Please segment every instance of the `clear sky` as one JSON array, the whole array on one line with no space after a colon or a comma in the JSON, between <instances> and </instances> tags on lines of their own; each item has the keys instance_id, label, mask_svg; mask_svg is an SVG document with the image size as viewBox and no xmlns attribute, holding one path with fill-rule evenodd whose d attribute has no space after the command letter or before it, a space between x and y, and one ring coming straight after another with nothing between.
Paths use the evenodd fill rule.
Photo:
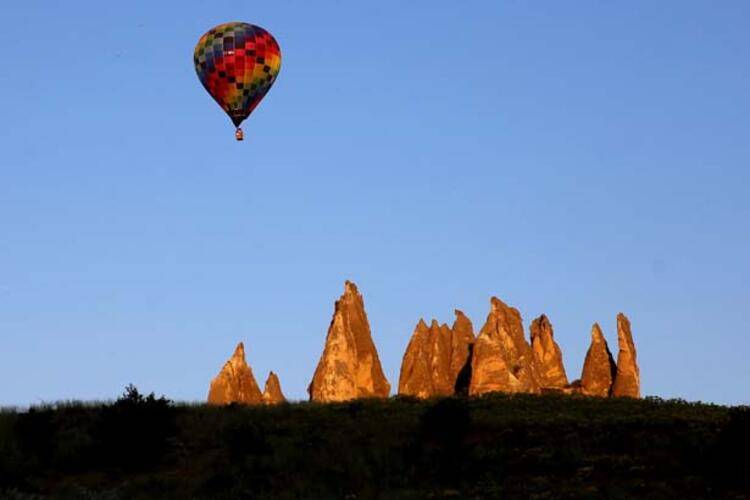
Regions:
<instances>
[{"instance_id":1,"label":"clear sky","mask_svg":"<svg viewBox=\"0 0 750 500\"><path fill-rule=\"evenodd\" d=\"M2 57L0 72L0 405L67 399L115 398L127 383L180 400L204 400L211 380L241 339L260 385L273 368L289 397L302 399L321 352L335 301L349 278L363 291L375 342L391 385L396 388L402 353L420 316L452 323L454 307L462 308L480 329L494 294L520 309L526 323L545 312L553 323L571 380L579 376L593 321L600 322L616 354L615 315L623 310L632 321L645 394L727 403L750 403L750 3L745 1L383 2L296 2L183 1L179 2L4 2L0 5ZM250 21L271 31L281 46L284 60L277 83L245 125L246 142L235 143L231 123L200 86L192 65L193 44L211 26L230 20Z\"/></svg>"}]
</instances>

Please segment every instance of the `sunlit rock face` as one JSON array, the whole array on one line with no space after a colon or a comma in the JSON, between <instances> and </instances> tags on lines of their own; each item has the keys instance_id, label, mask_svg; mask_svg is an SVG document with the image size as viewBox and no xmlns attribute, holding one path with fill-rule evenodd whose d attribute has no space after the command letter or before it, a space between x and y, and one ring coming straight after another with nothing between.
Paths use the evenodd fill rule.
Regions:
<instances>
[{"instance_id":1,"label":"sunlit rock face","mask_svg":"<svg viewBox=\"0 0 750 500\"><path fill-rule=\"evenodd\" d=\"M346 281L344 293L336 303L335 310L328 332L324 349L309 387L308 392L312 401L344 401L359 398L383 398L389 396L390 386L384 375L375 346L373 342L362 296L354 283Z\"/></svg>"},{"instance_id":2,"label":"sunlit rock face","mask_svg":"<svg viewBox=\"0 0 750 500\"><path fill-rule=\"evenodd\" d=\"M220 405L232 403L251 404L262 404L262 395L251 369L246 362L244 346L241 341L237 346L232 356L225 364L218 375L211 382L208 398L208 404Z\"/></svg>"},{"instance_id":3,"label":"sunlit rock face","mask_svg":"<svg viewBox=\"0 0 750 500\"><path fill-rule=\"evenodd\" d=\"M540 386L533 351L524 336L521 316L518 310L508 306L495 296L491 298L491 311L474 344L472 362L472 371L469 394L476 395L490 392L529 393L540 393Z\"/></svg>"},{"instance_id":4,"label":"sunlit rock face","mask_svg":"<svg viewBox=\"0 0 750 500\"><path fill-rule=\"evenodd\" d=\"M637 362L636 350L632 336L630 322L624 314L620 313L617 317L618 343L619 351L617 361L617 369L612 390L612 397L623 397L640 398L640 374Z\"/></svg>"},{"instance_id":5,"label":"sunlit rock face","mask_svg":"<svg viewBox=\"0 0 750 500\"><path fill-rule=\"evenodd\" d=\"M617 368L607 344L606 340L599 325L596 323L592 326L591 337L591 342L585 358L580 385L580 392L586 395L602 397L607 397L611 394L612 386Z\"/></svg>"},{"instance_id":6,"label":"sunlit rock face","mask_svg":"<svg viewBox=\"0 0 750 500\"><path fill-rule=\"evenodd\" d=\"M468 390L471 374L471 361L475 339L473 325L469 318L461 311L457 309L454 312L456 318L451 329L452 333L451 342L451 375L456 393L464 393Z\"/></svg>"},{"instance_id":7,"label":"sunlit rock face","mask_svg":"<svg viewBox=\"0 0 750 500\"><path fill-rule=\"evenodd\" d=\"M440 395L445 396L453 394L454 388L451 371L451 330L446 324L440 325L434 319L429 326L420 319L410 340L403 358L400 374L398 393L423 398Z\"/></svg>"},{"instance_id":8,"label":"sunlit rock face","mask_svg":"<svg viewBox=\"0 0 750 500\"><path fill-rule=\"evenodd\" d=\"M420 319L411 338L403 358L399 381L399 394L425 398L437 396L448 396L456 393L459 376L466 369L474 340L473 327L469 319L460 311L455 310L456 318L452 329L445 324L441 325L434 319L429 326ZM464 385L468 385L468 377Z\"/></svg>"},{"instance_id":9,"label":"sunlit rock face","mask_svg":"<svg viewBox=\"0 0 750 500\"><path fill-rule=\"evenodd\" d=\"M285 396L283 395L278 377L272 370L267 378L262 396L263 403L267 405L271 405L285 402L286 400Z\"/></svg>"},{"instance_id":10,"label":"sunlit rock face","mask_svg":"<svg viewBox=\"0 0 750 500\"><path fill-rule=\"evenodd\" d=\"M531 342L538 373L540 386L544 389L562 389L567 386L568 381L563 362L561 349L554 340L554 335L552 326L546 315L542 315L533 321L530 328Z\"/></svg>"}]
</instances>

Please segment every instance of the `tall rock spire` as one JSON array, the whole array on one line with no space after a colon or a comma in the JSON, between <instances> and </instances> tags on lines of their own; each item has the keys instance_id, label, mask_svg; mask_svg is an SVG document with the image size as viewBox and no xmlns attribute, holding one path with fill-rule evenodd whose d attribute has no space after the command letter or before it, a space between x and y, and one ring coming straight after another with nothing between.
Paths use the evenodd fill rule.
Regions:
<instances>
[{"instance_id":1,"label":"tall rock spire","mask_svg":"<svg viewBox=\"0 0 750 500\"><path fill-rule=\"evenodd\" d=\"M308 389L312 401L343 401L359 398L388 397L390 386L384 375L376 349L373 342L362 296L354 283L346 281L344 293L336 303L333 318L329 327L324 350Z\"/></svg>"},{"instance_id":2,"label":"tall rock spire","mask_svg":"<svg viewBox=\"0 0 750 500\"><path fill-rule=\"evenodd\" d=\"M254 404L262 404L262 396L252 371L246 362L244 345L241 341L237 346L231 358L226 362L218 375L212 380L208 396L208 403L218 405L233 403Z\"/></svg>"},{"instance_id":3,"label":"tall rock spire","mask_svg":"<svg viewBox=\"0 0 750 500\"><path fill-rule=\"evenodd\" d=\"M451 339L451 375L456 392L465 392L468 388L471 372L470 364L475 340L473 326L472 322L461 310L455 309L454 313L456 317L451 330L452 334Z\"/></svg>"},{"instance_id":4,"label":"tall rock spire","mask_svg":"<svg viewBox=\"0 0 750 500\"><path fill-rule=\"evenodd\" d=\"M416 326L407 346L402 362L399 379L398 394L403 395L409 395L424 398L430 397L433 393L429 347L430 328L421 318Z\"/></svg>"},{"instance_id":5,"label":"tall rock spire","mask_svg":"<svg viewBox=\"0 0 750 500\"><path fill-rule=\"evenodd\" d=\"M472 324L461 311L455 310L456 318L452 329L445 324L441 325L433 319L429 327L421 318L418 323L408 345L403 358L400 374L398 394L423 398L452 395L461 390L457 387L459 375L466 369L474 339ZM468 379L463 383L464 389L468 384Z\"/></svg>"},{"instance_id":6,"label":"tall rock spire","mask_svg":"<svg viewBox=\"0 0 750 500\"><path fill-rule=\"evenodd\" d=\"M636 350L632 336L630 322L624 314L619 313L617 317L618 343L619 349L617 363L617 370L612 390L612 397L623 397L640 398L640 374L637 362Z\"/></svg>"},{"instance_id":7,"label":"tall rock spire","mask_svg":"<svg viewBox=\"0 0 750 500\"><path fill-rule=\"evenodd\" d=\"M521 316L518 310L508 306L498 298L491 297L491 310L474 345L472 364L472 372L469 393L474 395L497 391L514 393L519 392L536 393L541 392L532 348L525 339Z\"/></svg>"},{"instance_id":8,"label":"tall rock spire","mask_svg":"<svg viewBox=\"0 0 750 500\"><path fill-rule=\"evenodd\" d=\"M612 386L617 368L607 344L606 340L598 323L594 323L591 332L591 342L585 358L581 379L581 391L586 395L602 397L608 397L611 393Z\"/></svg>"},{"instance_id":9,"label":"tall rock spire","mask_svg":"<svg viewBox=\"0 0 750 500\"><path fill-rule=\"evenodd\" d=\"M424 321L420 319L411 338L404 355L400 372L398 394L409 395L424 398L441 395L445 396L453 394L454 388L454 381L450 370L451 366L451 339L452 333L446 324L440 325L434 319L428 327Z\"/></svg>"},{"instance_id":10,"label":"tall rock spire","mask_svg":"<svg viewBox=\"0 0 750 500\"><path fill-rule=\"evenodd\" d=\"M562 353L558 345L554 340L553 328L549 320L543 313L541 316L533 321L530 328L531 342L534 354L534 358L539 374L539 381L542 388L558 389L562 389L569 384L563 363L562 357Z\"/></svg>"},{"instance_id":11,"label":"tall rock spire","mask_svg":"<svg viewBox=\"0 0 750 500\"><path fill-rule=\"evenodd\" d=\"M283 395L278 377L272 370L269 374L265 384L264 390L262 394L263 403L267 405L271 405L285 402L286 400L285 396Z\"/></svg>"}]
</instances>

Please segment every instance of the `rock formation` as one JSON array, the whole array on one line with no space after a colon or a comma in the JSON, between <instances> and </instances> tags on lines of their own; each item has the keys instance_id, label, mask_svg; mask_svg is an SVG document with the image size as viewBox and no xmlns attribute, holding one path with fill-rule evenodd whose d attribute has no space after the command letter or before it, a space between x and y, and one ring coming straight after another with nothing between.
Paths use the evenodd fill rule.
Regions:
<instances>
[{"instance_id":1,"label":"rock formation","mask_svg":"<svg viewBox=\"0 0 750 500\"><path fill-rule=\"evenodd\" d=\"M271 405L285 402L286 400L282 392L279 380L276 374L272 370L267 378L262 396L263 403L267 405Z\"/></svg>"},{"instance_id":2,"label":"rock formation","mask_svg":"<svg viewBox=\"0 0 750 500\"><path fill-rule=\"evenodd\" d=\"M583 394L592 396L607 397L611 394L612 385L617 368L607 344L606 340L599 325L596 323L592 326L591 337L591 343L585 358L580 384L580 390Z\"/></svg>"},{"instance_id":3,"label":"rock formation","mask_svg":"<svg viewBox=\"0 0 750 500\"><path fill-rule=\"evenodd\" d=\"M538 373L540 386L544 389L562 389L568 385L568 381L562 359L562 353L558 345L554 340L553 328L546 315L542 315L533 321L530 328L531 342Z\"/></svg>"},{"instance_id":4,"label":"rock formation","mask_svg":"<svg viewBox=\"0 0 750 500\"><path fill-rule=\"evenodd\" d=\"M491 298L491 310L474 345L472 364L472 371L469 394L474 395L497 391L514 393L518 392L539 393L540 388L533 351L525 338L520 314L518 310L508 306L496 297Z\"/></svg>"},{"instance_id":5,"label":"rock formation","mask_svg":"<svg viewBox=\"0 0 750 500\"><path fill-rule=\"evenodd\" d=\"M451 331L445 323L441 326L433 319L429 328L424 321L420 319L410 340L402 362L399 381L398 394L409 395L424 398L441 395L445 396L453 394L455 381L451 377Z\"/></svg>"},{"instance_id":6,"label":"rock formation","mask_svg":"<svg viewBox=\"0 0 750 500\"><path fill-rule=\"evenodd\" d=\"M336 303L335 310L328 332L324 349L312 380L308 388L308 392L312 401L343 401L359 398L388 397L390 386L384 375L375 346L372 340L370 329L364 307L363 299L355 284L348 281L345 284L345 292Z\"/></svg>"},{"instance_id":7,"label":"rock formation","mask_svg":"<svg viewBox=\"0 0 750 500\"><path fill-rule=\"evenodd\" d=\"M612 397L623 397L640 398L640 376L635 347L632 335L630 322L624 314L619 313L617 317L618 343L619 351L617 361L617 370L612 389Z\"/></svg>"},{"instance_id":8,"label":"rock formation","mask_svg":"<svg viewBox=\"0 0 750 500\"><path fill-rule=\"evenodd\" d=\"M434 319L429 327L420 319L409 343L402 362L399 383L399 394L415 396L421 398L452 395L456 392L458 375L465 369L470 353L470 347L474 340L472 323L460 311L455 310L456 320L452 329L445 324L441 325Z\"/></svg>"},{"instance_id":9,"label":"rock formation","mask_svg":"<svg viewBox=\"0 0 750 500\"><path fill-rule=\"evenodd\" d=\"M208 404L220 405L232 403L253 404L262 404L262 395L251 369L246 363L244 346L241 341L237 346L232 356L225 364L220 372L211 382L208 398Z\"/></svg>"},{"instance_id":10,"label":"rock formation","mask_svg":"<svg viewBox=\"0 0 750 500\"><path fill-rule=\"evenodd\" d=\"M457 309L454 312L456 318L452 327L451 353L451 375L454 382L455 393L467 393L471 375L471 361L475 339L472 321L461 311Z\"/></svg>"}]
</instances>

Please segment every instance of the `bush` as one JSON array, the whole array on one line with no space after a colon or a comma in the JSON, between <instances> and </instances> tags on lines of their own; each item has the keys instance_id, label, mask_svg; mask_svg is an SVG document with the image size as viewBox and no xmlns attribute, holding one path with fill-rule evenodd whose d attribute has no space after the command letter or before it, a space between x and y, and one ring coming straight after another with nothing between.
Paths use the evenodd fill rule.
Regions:
<instances>
[{"instance_id":1,"label":"bush","mask_svg":"<svg viewBox=\"0 0 750 500\"><path fill-rule=\"evenodd\" d=\"M170 448L171 443L177 433L176 422L176 410L171 405L171 401L162 396L157 399L153 393L147 396L141 395L135 386L129 385L122 396L112 405L103 408L96 437L99 444L98 457L107 465L131 469L142 469L151 467L160 462Z\"/></svg>"},{"instance_id":2,"label":"bush","mask_svg":"<svg viewBox=\"0 0 750 500\"><path fill-rule=\"evenodd\" d=\"M175 405L165 398L142 394L132 385L114 403L93 405L67 404L32 409L27 412L0 411L0 498L7 492L24 499L28 494L54 498L484 498L649 498L740 497L750 489L745 473L750 467L745 451L750 449L750 414L748 408L731 408L680 401L605 399L579 397L494 394L476 398L362 400L336 404L293 404L270 407Z\"/></svg>"},{"instance_id":3,"label":"bush","mask_svg":"<svg viewBox=\"0 0 750 500\"><path fill-rule=\"evenodd\" d=\"M468 450L466 440L471 424L471 416L465 400L454 398L446 398L438 401L432 406L427 408L420 420L420 426L418 435L419 461L423 474L433 481L445 486L458 484L463 476L468 460Z\"/></svg>"},{"instance_id":4,"label":"bush","mask_svg":"<svg viewBox=\"0 0 750 500\"><path fill-rule=\"evenodd\" d=\"M730 409L728 421L720 433L713 450L711 464L713 468L714 481L719 484L750 490L750 407L739 407Z\"/></svg>"}]
</instances>

